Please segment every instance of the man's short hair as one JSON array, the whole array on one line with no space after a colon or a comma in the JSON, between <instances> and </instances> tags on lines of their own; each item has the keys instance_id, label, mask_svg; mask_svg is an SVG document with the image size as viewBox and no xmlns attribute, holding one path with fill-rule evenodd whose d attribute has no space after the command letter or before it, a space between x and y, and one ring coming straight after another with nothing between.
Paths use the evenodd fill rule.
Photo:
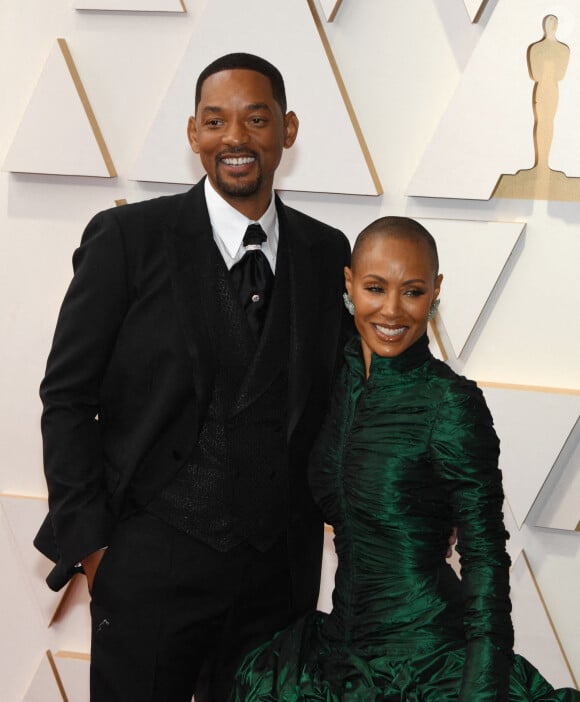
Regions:
<instances>
[{"instance_id":1,"label":"man's short hair","mask_svg":"<svg viewBox=\"0 0 580 702\"><path fill-rule=\"evenodd\" d=\"M286 96L284 82L281 74L275 66L266 60L256 55L245 53L230 53L215 60L206 67L200 74L197 80L195 92L195 109L197 110L201 97L201 90L206 79L212 75L225 70L242 69L255 71L265 76L270 80L273 97L279 105L284 116L287 110Z\"/></svg>"}]
</instances>

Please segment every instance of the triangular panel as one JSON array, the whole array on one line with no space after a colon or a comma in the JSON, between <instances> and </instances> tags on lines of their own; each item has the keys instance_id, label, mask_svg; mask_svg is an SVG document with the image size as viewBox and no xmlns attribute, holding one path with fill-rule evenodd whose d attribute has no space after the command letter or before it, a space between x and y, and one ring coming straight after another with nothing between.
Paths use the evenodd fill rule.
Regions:
<instances>
[{"instance_id":1,"label":"triangular panel","mask_svg":"<svg viewBox=\"0 0 580 702\"><path fill-rule=\"evenodd\" d=\"M4 170L16 172L102 177L116 177L115 169L65 40L60 38L49 56L10 149L3 165Z\"/></svg>"},{"instance_id":2,"label":"triangular panel","mask_svg":"<svg viewBox=\"0 0 580 702\"><path fill-rule=\"evenodd\" d=\"M338 561L334 544L334 531L331 525L326 524L324 531L324 540L319 597L317 607L320 611L329 612L332 610L332 595L334 588L334 579Z\"/></svg>"},{"instance_id":3,"label":"triangular panel","mask_svg":"<svg viewBox=\"0 0 580 702\"><path fill-rule=\"evenodd\" d=\"M542 22L547 13L556 12L559 20L558 39L571 47L570 61L565 78L558 84L560 94L550 161L551 168L563 171L570 177L580 177L580 131L576 128L580 120L580 93L576 90L580 77L580 6L577 0L561 0L555 9L551 0L498 0L495 10L473 53L447 110L437 128L432 139L408 188L408 195L446 198L489 199L501 175L533 167L534 160L532 92L535 86L529 75L527 60L528 47L542 38Z\"/></svg>"},{"instance_id":4,"label":"triangular panel","mask_svg":"<svg viewBox=\"0 0 580 702\"><path fill-rule=\"evenodd\" d=\"M67 697L54 662L54 657L50 651L46 651L40 662L39 666L22 700L22 702L56 702L67 702Z\"/></svg>"},{"instance_id":5,"label":"triangular panel","mask_svg":"<svg viewBox=\"0 0 580 702\"><path fill-rule=\"evenodd\" d=\"M150 11L165 12L186 12L186 8L183 0L75 0L73 7L79 10L97 10L146 12Z\"/></svg>"},{"instance_id":6,"label":"triangular panel","mask_svg":"<svg viewBox=\"0 0 580 702\"><path fill-rule=\"evenodd\" d=\"M436 320L432 320L428 325L427 330L430 350L434 357L442 361L447 361L447 352L444 344L436 324Z\"/></svg>"},{"instance_id":7,"label":"triangular panel","mask_svg":"<svg viewBox=\"0 0 580 702\"><path fill-rule=\"evenodd\" d=\"M575 683L566 657L543 600L524 552L522 551L512 567L510 575L513 625L515 632L515 651L531 662L554 687L574 687Z\"/></svg>"},{"instance_id":8,"label":"triangular panel","mask_svg":"<svg viewBox=\"0 0 580 702\"><path fill-rule=\"evenodd\" d=\"M224 0L212 0L206 7L171 86L162 104L131 175L136 180L178 183L194 183L204 174L198 158L192 154L186 139L187 118L194 112L194 79L206 65L222 54L238 51L254 53L265 57L279 68L285 79L289 108L296 112L301 122L297 142L284 156L277 174L276 187L286 190L316 191L375 195L380 192L380 184L350 106L334 64L318 16L312 9L309 2L288 2L284 0L249 0L243 3L229 3ZM301 60L300 64L293 59L296 47L300 47ZM301 68L304 64L309 66L308 77Z\"/></svg>"},{"instance_id":9,"label":"triangular panel","mask_svg":"<svg viewBox=\"0 0 580 702\"><path fill-rule=\"evenodd\" d=\"M54 655L53 660L57 670L63 688L68 699L72 702L90 702L90 655L73 652L59 651Z\"/></svg>"},{"instance_id":10,"label":"triangular panel","mask_svg":"<svg viewBox=\"0 0 580 702\"><path fill-rule=\"evenodd\" d=\"M342 0L320 0L321 6L327 21L330 22L334 21L342 3Z\"/></svg>"},{"instance_id":11,"label":"triangular panel","mask_svg":"<svg viewBox=\"0 0 580 702\"><path fill-rule=\"evenodd\" d=\"M530 515L533 523L537 526L574 531L579 530L580 524L580 421L578 421L541 491Z\"/></svg>"},{"instance_id":12,"label":"triangular panel","mask_svg":"<svg viewBox=\"0 0 580 702\"><path fill-rule=\"evenodd\" d=\"M0 495L0 505L5 516L15 549L17 559L22 563L22 577L28 581L35 600L38 604L43 621L48 626L52 620L59 606L64 594L63 592L55 593L47 587L45 579L52 567L52 563L35 549L33 545L33 539L47 512L47 499Z\"/></svg>"},{"instance_id":13,"label":"triangular panel","mask_svg":"<svg viewBox=\"0 0 580 702\"><path fill-rule=\"evenodd\" d=\"M505 493L518 527L522 526L538 494L575 426L580 410L580 396L555 392L547 392L540 389L524 389L507 386L493 386L482 383L482 389L494 420L496 429L501 441L500 466L502 470Z\"/></svg>"},{"instance_id":14,"label":"triangular panel","mask_svg":"<svg viewBox=\"0 0 580 702\"><path fill-rule=\"evenodd\" d=\"M472 22L477 22L481 16L487 4L488 0L464 0L465 5L470 18Z\"/></svg>"},{"instance_id":15,"label":"triangular panel","mask_svg":"<svg viewBox=\"0 0 580 702\"><path fill-rule=\"evenodd\" d=\"M500 280L507 263L515 249L525 225L521 223L428 219L419 219L421 223L431 232L437 243L440 262L440 269L444 276L440 298L441 302L436 320L442 323L457 357L461 354L494 288Z\"/></svg>"}]
</instances>

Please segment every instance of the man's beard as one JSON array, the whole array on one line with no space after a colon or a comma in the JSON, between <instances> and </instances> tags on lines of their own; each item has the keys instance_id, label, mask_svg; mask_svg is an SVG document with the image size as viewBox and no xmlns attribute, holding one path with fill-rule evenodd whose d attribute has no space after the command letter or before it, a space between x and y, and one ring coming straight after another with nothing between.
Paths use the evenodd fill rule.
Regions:
<instances>
[{"instance_id":1,"label":"man's beard","mask_svg":"<svg viewBox=\"0 0 580 702\"><path fill-rule=\"evenodd\" d=\"M242 179L238 181L234 180L229 180L226 182L221 178L219 166L216 170L216 184L218 187L220 192L231 197L247 197L253 195L259 191L263 184L263 175L261 169L259 169L258 174L255 180L247 182Z\"/></svg>"}]
</instances>

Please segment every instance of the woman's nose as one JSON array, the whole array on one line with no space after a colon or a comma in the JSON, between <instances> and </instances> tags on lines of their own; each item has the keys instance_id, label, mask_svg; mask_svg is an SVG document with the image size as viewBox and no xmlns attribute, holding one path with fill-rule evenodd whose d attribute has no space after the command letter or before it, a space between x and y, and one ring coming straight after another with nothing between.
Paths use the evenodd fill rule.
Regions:
<instances>
[{"instance_id":1,"label":"woman's nose","mask_svg":"<svg viewBox=\"0 0 580 702\"><path fill-rule=\"evenodd\" d=\"M382 314L386 317L395 317L399 314L400 308L400 299L398 295L393 293L388 293L384 296L383 303L381 309Z\"/></svg>"}]
</instances>

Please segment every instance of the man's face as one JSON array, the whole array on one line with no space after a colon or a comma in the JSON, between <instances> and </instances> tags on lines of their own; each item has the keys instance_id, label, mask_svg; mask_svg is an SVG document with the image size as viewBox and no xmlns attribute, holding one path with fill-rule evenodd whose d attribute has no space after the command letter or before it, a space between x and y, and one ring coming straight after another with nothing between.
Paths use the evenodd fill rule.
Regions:
<instances>
[{"instance_id":1,"label":"man's face","mask_svg":"<svg viewBox=\"0 0 580 702\"><path fill-rule=\"evenodd\" d=\"M255 71L244 69L234 69L219 72L210 76L204 81L195 117L190 117L188 125L188 136L192 150L200 155L201 161L212 185L228 203L251 218L256 219L262 215L269 203L275 171L280 161L283 149L292 146L297 134L298 120L292 111L283 116L280 106L273 97L270 79Z\"/></svg>"}]
</instances>

